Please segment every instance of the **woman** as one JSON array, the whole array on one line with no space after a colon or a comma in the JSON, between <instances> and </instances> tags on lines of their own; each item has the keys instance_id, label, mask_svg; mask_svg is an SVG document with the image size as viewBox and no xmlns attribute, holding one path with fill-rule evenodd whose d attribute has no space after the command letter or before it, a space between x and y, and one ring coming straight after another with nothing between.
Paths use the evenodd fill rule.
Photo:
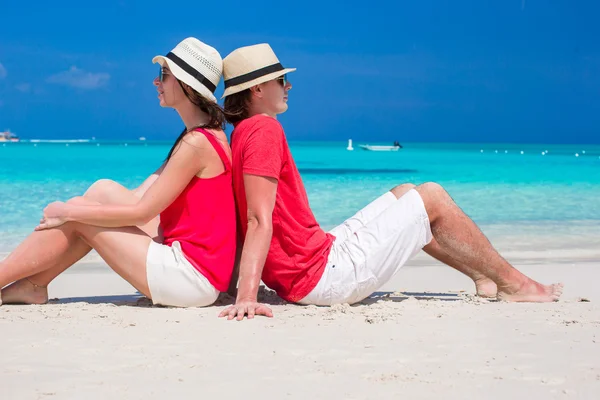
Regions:
<instances>
[{"instance_id":1,"label":"woman","mask_svg":"<svg viewBox=\"0 0 600 400\"><path fill-rule=\"evenodd\" d=\"M267 43L237 49L224 59L225 111L227 118L235 127L231 137L234 189L240 222L240 237L239 286L235 305L227 308L219 315L240 320L246 315L251 318L256 314L273 316L268 306L257 303L257 291L261 280L285 300L302 304L328 305L361 301L389 281L408 260L422 249L432 256L469 276L474 281L478 294L510 301L547 302L558 300L562 292L562 284L541 285L519 272L501 257L474 223L460 209L441 186L434 183L426 183L417 187L409 184L399 185L381 196L342 224L327 233L321 229L311 211L303 183L290 151L282 126L275 118L287 110L288 93L292 87L286 75L296 69L285 69Z\"/></svg>"},{"instance_id":2,"label":"woman","mask_svg":"<svg viewBox=\"0 0 600 400\"><path fill-rule=\"evenodd\" d=\"M161 106L176 109L186 127L175 142L162 166L138 188L131 192L114 182L105 180L97 182L81 197L73 198L65 203L55 202L45 208L42 220L33 233L0 264L0 288L15 282L0 291L0 303L46 303L48 298L46 287L55 277L94 248L111 268L156 304L185 307L211 305L221 291L227 290L235 256L235 208L232 187L230 149L223 130L224 116L213 94L221 77L222 59L215 49L194 38L186 38L166 56L156 56L152 62L160 64L159 76L154 80Z\"/></svg>"}]
</instances>

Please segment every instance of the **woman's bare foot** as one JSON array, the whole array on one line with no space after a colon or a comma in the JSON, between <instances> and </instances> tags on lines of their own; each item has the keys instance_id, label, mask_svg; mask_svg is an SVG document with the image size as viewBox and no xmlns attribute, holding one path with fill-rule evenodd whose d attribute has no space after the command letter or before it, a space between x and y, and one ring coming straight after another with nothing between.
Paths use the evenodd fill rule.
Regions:
<instances>
[{"instance_id":1,"label":"woman's bare foot","mask_svg":"<svg viewBox=\"0 0 600 400\"><path fill-rule=\"evenodd\" d=\"M44 304L48 302L48 295L47 288L34 285L26 279L23 279L15 282L2 290L2 302L5 304Z\"/></svg>"},{"instance_id":2,"label":"woman's bare foot","mask_svg":"<svg viewBox=\"0 0 600 400\"><path fill-rule=\"evenodd\" d=\"M484 298L496 298L498 291L496 283L490 279L485 277L480 279L474 280L476 286L476 290L477 296Z\"/></svg>"},{"instance_id":3,"label":"woman's bare foot","mask_svg":"<svg viewBox=\"0 0 600 400\"><path fill-rule=\"evenodd\" d=\"M497 296L498 300L512 302L551 302L558 301L563 291L563 285L562 283L547 285L543 285L530 279L528 281L521 285L519 289L515 290L503 289L499 289Z\"/></svg>"}]
</instances>

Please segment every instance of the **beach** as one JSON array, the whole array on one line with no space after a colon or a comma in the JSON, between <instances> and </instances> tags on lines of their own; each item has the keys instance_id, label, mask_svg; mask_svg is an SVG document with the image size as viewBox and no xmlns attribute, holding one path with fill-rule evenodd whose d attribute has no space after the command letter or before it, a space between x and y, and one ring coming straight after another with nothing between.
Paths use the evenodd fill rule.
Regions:
<instances>
[{"instance_id":1,"label":"beach","mask_svg":"<svg viewBox=\"0 0 600 400\"><path fill-rule=\"evenodd\" d=\"M301 399L345 399L418 398L502 399L506 398L597 399L600 389L600 292L597 288L600 255L597 249L593 261L555 262L541 251L537 254L544 264L532 263L531 252L521 255L519 269L543 283L563 282L566 289L560 302L543 304L514 304L477 299L469 279L420 253L375 295L359 304L328 307L302 306L285 303L269 290L261 290L261 300L273 306L274 318L259 317L241 322L218 319L217 313L233 300L224 294L213 307L189 309L154 307L92 254L57 279L50 287L50 304L39 306L0 306L0 334L3 344L0 380L5 399L100 399L111 398L136 399L184 398L211 395L221 398L259 397Z\"/></svg>"},{"instance_id":2,"label":"beach","mask_svg":"<svg viewBox=\"0 0 600 400\"><path fill-rule=\"evenodd\" d=\"M342 145L291 145L318 221L328 230L397 183L439 181L474 220L506 259L523 272L542 283L564 282L565 290L560 302L547 304L513 304L485 300L474 296L474 285L466 277L421 253L375 294L358 305L329 307L302 306L285 303L269 290L262 290L260 300L270 304L276 316L238 322L216 318L219 312L234 300L223 294L214 307L187 309L154 307L92 253L56 279L49 287L50 303L42 306L0 305L0 338L2 342L0 381L1 399L153 399L216 396L220 398L361 399L409 398L414 399L506 399L597 399L600 394L600 289L600 173L600 148L587 149L586 157L574 157L575 146L562 148L541 146L407 146L397 154L374 155L369 152L347 152ZM7 167L0 171L0 186L3 196L0 212L0 261L24 238L39 219L40 209L49 202L81 194L96 178L112 178L131 188L140 183L168 151L168 144L130 145L99 143L95 145L50 146L22 145L3 148L0 156Z\"/></svg>"}]
</instances>

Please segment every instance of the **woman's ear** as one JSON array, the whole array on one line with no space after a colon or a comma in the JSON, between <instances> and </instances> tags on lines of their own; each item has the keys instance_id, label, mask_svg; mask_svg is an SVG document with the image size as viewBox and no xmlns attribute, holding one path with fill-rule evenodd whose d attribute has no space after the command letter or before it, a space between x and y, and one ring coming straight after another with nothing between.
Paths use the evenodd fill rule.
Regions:
<instances>
[{"instance_id":1,"label":"woman's ear","mask_svg":"<svg viewBox=\"0 0 600 400\"><path fill-rule=\"evenodd\" d=\"M260 84L258 85L256 85L250 88L251 94L260 98L262 97L262 89Z\"/></svg>"}]
</instances>

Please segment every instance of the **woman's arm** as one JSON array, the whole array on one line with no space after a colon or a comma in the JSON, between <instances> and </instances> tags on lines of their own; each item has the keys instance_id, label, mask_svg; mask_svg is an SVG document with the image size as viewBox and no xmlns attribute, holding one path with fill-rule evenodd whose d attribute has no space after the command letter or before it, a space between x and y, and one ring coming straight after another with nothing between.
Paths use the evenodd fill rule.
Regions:
<instances>
[{"instance_id":1,"label":"woman's arm","mask_svg":"<svg viewBox=\"0 0 600 400\"><path fill-rule=\"evenodd\" d=\"M164 169L166 162L164 162L156 171L147 178L146 179L140 186L133 190L134 195L138 197L138 198L142 198L145 193L159 177Z\"/></svg>"},{"instance_id":2,"label":"woman's arm","mask_svg":"<svg viewBox=\"0 0 600 400\"><path fill-rule=\"evenodd\" d=\"M75 221L91 225L106 227L139 226L147 223L161 212L176 199L189 183L193 177L199 174L205 166L202 161L206 157L199 157L198 153L210 146L208 139L202 135L188 135L168 162L156 179L145 192L139 201L133 205L72 205L61 203L52 203L44 211L44 219L49 220L51 226L42 222L38 228L45 229L56 225L56 220L62 220L62 222Z\"/></svg>"}]
</instances>

